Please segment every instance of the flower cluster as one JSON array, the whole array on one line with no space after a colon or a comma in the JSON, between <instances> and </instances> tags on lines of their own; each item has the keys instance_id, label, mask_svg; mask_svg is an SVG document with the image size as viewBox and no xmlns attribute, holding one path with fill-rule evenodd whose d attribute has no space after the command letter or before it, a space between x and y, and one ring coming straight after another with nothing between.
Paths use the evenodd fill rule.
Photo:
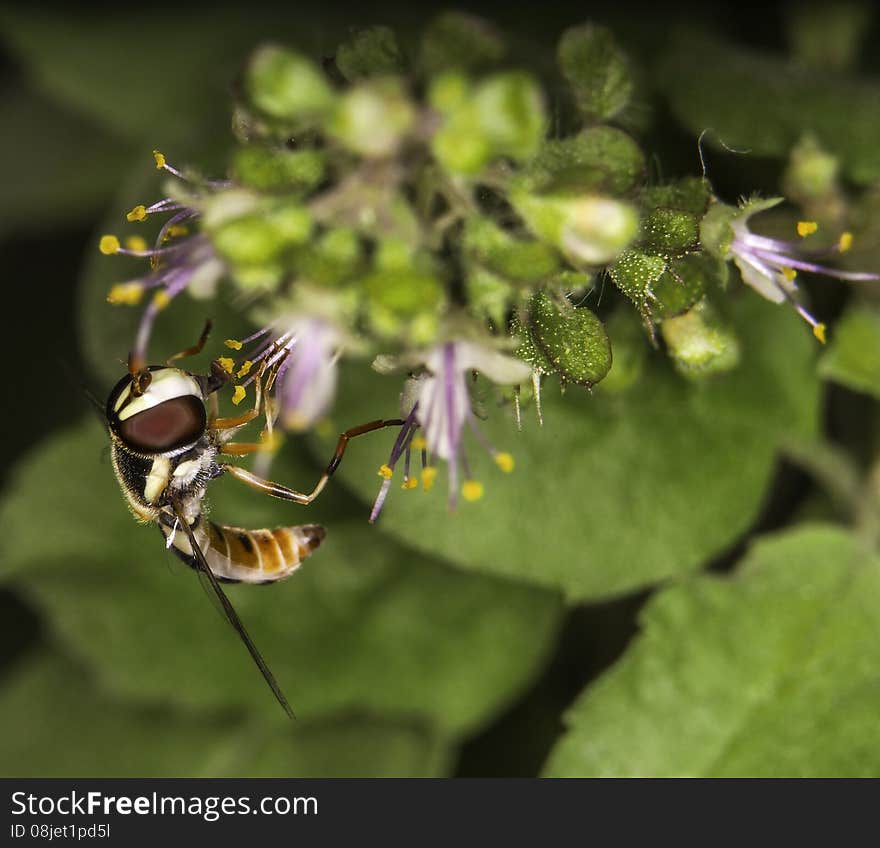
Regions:
<instances>
[{"instance_id":1,"label":"flower cluster","mask_svg":"<svg viewBox=\"0 0 880 848\"><path fill-rule=\"evenodd\" d=\"M323 68L297 52L273 45L257 49L244 71L233 123L236 139L227 180L207 180L171 166L157 150L156 167L168 175L165 198L127 213L133 225L158 215L165 218L151 247L141 238L102 237L100 251L149 260L149 273L112 287L107 300L135 306L149 294L133 346L133 358L144 363L156 316L182 291L208 296L221 276L229 281L259 332L226 343L238 356L218 358L236 382L233 401L240 404L250 383L266 375L267 424L301 432L315 426L333 407L341 358L371 356L378 371L396 362L408 370L401 397L403 424L380 474L383 480L370 520L378 517L401 457L404 489L419 485L410 461L413 450L421 456L421 484L431 489L440 461L447 466L450 505L482 494L465 451L465 432L490 455L502 473L513 470L512 456L489 445L478 423L471 394L474 374L513 389L518 422L520 389L538 405L542 380L593 388L609 374L613 355L606 325L634 307L651 340L661 335L679 370L695 378L736 366L735 331L714 325L728 263L735 263L745 283L773 302L790 302L823 340L825 326L795 299L797 271L813 272L851 281L875 280L877 275L833 269L799 243L754 234L748 219L774 202L732 208L719 202L705 177L649 185L645 155L635 139L614 125L627 114L634 85L628 62L606 29L589 24L568 30L559 42L559 69L571 95L561 125L575 127L571 135L550 137L547 100L537 78L504 65L505 42L492 27L467 15L445 14L428 26L416 58L408 61L389 29L374 26L356 33ZM603 295L602 319L586 304L606 273L615 286ZM844 232L831 253L846 251L852 236Z\"/></svg>"}]
</instances>

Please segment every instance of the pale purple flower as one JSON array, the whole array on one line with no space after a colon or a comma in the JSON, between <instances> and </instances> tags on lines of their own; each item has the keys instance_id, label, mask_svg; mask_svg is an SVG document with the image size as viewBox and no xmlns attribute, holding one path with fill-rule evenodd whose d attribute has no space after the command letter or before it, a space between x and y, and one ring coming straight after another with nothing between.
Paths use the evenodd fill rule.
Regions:
<instances>
[{"instance_id":1,"label":"pale purple flower","mask_svg":"<svg viewBox=\"0 0 880 848\"><path fill-rule=\"evenodd\" d=\"M749 203L731 223L734 236L729 251L745 282L761 295L774 303L789 302L803 319L811 326L816 337L825 343L825 326L794 298L794 294L797 290L796 277L798 270L850 281L874 281L880 279L880 274L844 271L813 261L816 256L828 255L829 251L818 252L805 250L801 242L777 239L755 234L749 230L748 221L752 215L777 205L781 198ZM852 237L845 233L835 249L839 252L847 249ZM816 229L813 223L802 222L804 232Z\"/></svg>"},{"instance_id":2,"label":"pale purple flower","mask_svg":"<svg viewBox=\"0 0 880 848\"><path fill-rule=\"evenodd\" d=\"M387 463L380 468L380 474L384 479L370 516L371 523L377 519L389 489L394 468L401 456L405 457L403 488L413 488L418 482L410 476L411 450L421 450L423 487L429 490L436 475L435 460L440 459L446 462L448 471L450 508L454 508L457 499L459 475L464 474L462 496L473 501L482 495L482 484L472 478L463 445L463 433L466 424L478 441L504 472L513 470L513 460L509 453L497 451L486 439L480 430L472 406L469 384L474 371L480 372L496 383L515 385L530 377L531 368L519 359L501 353L489 346L468 341L454 341L441 344L427 351L420 359L427 371L419 376L408 380L401 397L401 411L405 419Z\"/></svg>"}]
</instances>

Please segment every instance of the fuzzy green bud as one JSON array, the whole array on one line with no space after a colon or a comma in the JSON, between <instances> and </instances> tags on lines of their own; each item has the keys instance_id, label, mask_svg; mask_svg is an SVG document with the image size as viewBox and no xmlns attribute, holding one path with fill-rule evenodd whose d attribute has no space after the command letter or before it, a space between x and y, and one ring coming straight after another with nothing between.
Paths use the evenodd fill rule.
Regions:
<instances>
[{"instance_id":1,"label":"fuzzy green bud","mask_svg":"<svg viewBox=\"0 0 880 848\"><path fill-rule=\"evenodd\" d=\"M619 49L611 33L607 28L593 24L586 24L566 30L562 37L558 49L558 59L561 70L571 89L579 109L591 121L607 121L618 115L628 105L633 89L633 83L625 54Z\"/></svg>"},{"instance_id":2,"label":"fuzzy green bud","mask_svg":"<svg viewBox=\"0 0 880 848\"><path fill-rule=\"evenodd\" d=\"M740 357L740 347L736 336L719 318L707 301L703 300L683 315L663 321L661 331L668 350L678 371L688 377L699 378L730 371L738 364Z\"/></svg>"},{"instance_id":3,"label":"fuzzy green bud","mask_svg":"<svg viewBox=\"0 0 880 848\"><path fill-rule=\"evenodd\" d=\"M420 66L429 77L451 69L472 71L483 70L498 62L504 56L505 47L501 36L489 23L475 16L457 12L448 12L439 16L430 23L423 36L420 53Z\"/></svg>"},{"instance_id":4,"label":"fuzzy green bud","mask_svg":"<svg viewBox=\"0 0 880 848\"><path fill-rule=\"evenodd\" d=\"M730 223L742 212L734 207L716 201L710 207L699 223L699 233L701 245L710 255L720 259L726 259L735 235Z\"/></svg>"},{"instance_id":5,"label":"fuzzy green bud","mask_svg":"<svg viewBox=\"0 0 880 848\"><path fill-rule=\"evenodd\" d=\"M640 240L643 247L667 254L680 254L695 248L699 239L699 219L691 213L667 208L658 208L649 213L642 222Z\"/></svg>"},{"instance_id":6,"label":"fuzzy green bud","mask_svg":"<svg viewBox=\"0 0 880 848\"><path fill-rule=\"evenodd\" d=\"M445 113L449 113L465 104L472 91L471 83L466 75L457 71L447 71L432 80L427 93L427 100L432 109Z\"/></svg>"},{"instance_id":7,"label":"fuzzy green bud","mask_svg":"<svg viewBox=\"0 0 880 848\"><path fill-rule=\"evenodd\" d=\"M324 176L326 155L323 151L313 150L290 151L266 148L255 145L249 145L236 151L233 164L233 169L238 182L261 191L284 190L295 193L306 193L319 184Z\"/></svg>"},{"instance_id":8,"label":"fuzzy green bud","mask_svg":"<svg viewBox=\"0 0 880 848\"><path fill-rule=\"evenodd\" d=\"M539 237L555 246L575 264L598 265L612 261L632 240L637 233L639 224L637 212L630 204L607 197L586 195L582 196L555 195L537 196L518 191L510 197L514 207L532 231Z\"/></svg>"},{"instance_id":9,"label":"fuzzy green bud","mask_svg":"<svg viewBox=\"0 0 880 848\"><path fill-rule=\"evenodd\" d=\"M657 323L682 314L688 310L703 298L707 289L709 276L715 269L713 260L699 252L678 259L674 259L669 262L665 271L650 287L651 298L649 306L651 317Z\"/></svg>"},{"instance_id":10,"label":"fuzzy green bud","mask_svg":"<svg viewBox=\"0 0 880 848\"><path fill-rule=\"evenodd\" d=\"M610 127L593 127L572 138L546 141L537 155L523 170L516 180L516 188L533 193L604 193L616 195L628 192L644 179L645 163L642 151L632 138L620 130Z\"/></svg>"},{"instance_id":11,"label":"fuzzy green bud","mask_svg":"<svg viewBox=\"0 0 880 848\"><path fill-rule=\"evenodd\" d=\"M354 82L371 77L395 74L404 72L406 63L393 31L386 26L370 26L356 32L349 41L340 46L336 54L336 65L343 77L350 82Z\"/></svg>"},{"instance_id":12,"label":"fuzzy green bud","mask_svg":"<svg viewBox=\"0 0 880 848\"><path fill-rule=\"evenodd\" d=\"M667 261L662 257L648 254L635 250L627 250L620 255L615 263L609 267L609 274L618 289L632 301L643 314L647 314L649 303L653 296L653 287L667 270Z\"/></svg>"},{"instance_id":13,"label":"fuzzy green bud","mask_svg":"<svg viewBox=\"0 0 880 848\"><path fill-rule=\"evenodd\" d=\"M806 136L792 149L788 165L783 178L786 196L802 204L819 199L828 199L838 191L839 163L837 158L823 149L813 136Z\"/></svg>"},{"instance_id":14,"label":"fuzzy green bud","mask_svg":"<svg viewBox=\"0 0 880 848\"><path fill-rule=\"evenodd\" d=\"M546 119L544 103L540 87L530 75L519 71L493 75L476 87L471 97L449 113L445 122L432 140L432 149L439 162L450 171L467 175L476 174L495 157L505 156L520 161L530 158L537 152L545 131Z\"/></svg>"},{"instance_id":15,"label":"fuzzy green bud","mask_svg":"<svg viewBox=\"0 0 880 848\"><path fill-rule=\"evenodd\" d=\"M540 372L547 373L548 366L565 381L590 387L603 379L611 367L611 347L602 323L589 309L572 307L568 302L556 303L546 292L539 292L529 301L527 327L528 339L516 353Z\"/></svg>"},{"instance_id":16,"label":"fuzzy green bud","mask_svg":"<svg viewBox=\"0 0 880 848\"><path fill-rule=\"evenodd\" d=\"M559 267L559 261L556 253L544 243L517 239L487 219L475 216L467 221L464 233L464 250L489 270L508 279L533 283L544 279L553 274Z\"/></svg>"},{"instance_id":17,"label":"fuzzy green bud","mask_svg":"<svg viewBox=\"0 0 880 848\"><path fill-rule=\"evenodd\" d=\"M280 255L284 248L284 243L276 227L264 215L254 214L241 217L221 225L213 235L213 245L221 257L235 265L246 265L253 266L273 263Z\"/></svg>"},{"instance_id":18,"label":"fuzzy green bud","mask_svg":"<svg viewBox=\"0 0 880 848\"><path fill-rule=\"evenodd\" d=\"M327 125L327 131L352 152L369 157L383 157L393 154L412 125L415 117L414 108L406 96L399 81L391 77L360 84L349 90L339 101Z\"/></svg>"},{"instance_id":19,"label":"fuzzy green bud","mask_svg":"<svg viewBox=\"0 0 880 848\"><path fill-rule=\"evenodd\" d=\"M250 101L258 111L269 117L284 121L298 122L313 119L326 113L332 106L334 99L333 91L319 68L312 62L294 51L276 46L270 45L258 49L251 59L245 75L245 87Z\"/></svg>"}]
</instances>

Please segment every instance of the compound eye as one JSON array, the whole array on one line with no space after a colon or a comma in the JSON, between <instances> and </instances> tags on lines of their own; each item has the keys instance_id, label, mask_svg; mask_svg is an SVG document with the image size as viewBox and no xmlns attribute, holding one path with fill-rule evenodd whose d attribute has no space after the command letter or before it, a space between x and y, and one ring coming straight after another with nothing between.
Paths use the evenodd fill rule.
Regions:
<instances>
[{"instance_id":1,"label":"compound eye","mask_svg":"<svg viewBox=\"0 0 880 848\"><path fill-rule=\"evenodd\" d=\"M204 404L200 399L192 395L183 395L160 403L119 422L119 436L131 448L148 453L162 453L194 443L204 433L206 425L206 414Z\"/></svg>"}]
</instances>

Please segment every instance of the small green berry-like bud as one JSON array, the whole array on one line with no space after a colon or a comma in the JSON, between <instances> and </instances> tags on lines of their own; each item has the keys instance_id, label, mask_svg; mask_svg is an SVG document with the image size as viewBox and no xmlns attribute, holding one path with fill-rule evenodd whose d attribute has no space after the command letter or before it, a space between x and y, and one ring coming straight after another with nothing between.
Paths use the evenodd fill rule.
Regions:
<instances>
[{"instance_id":1,"label":"small green berry-like bud","mask_svg":"<svg viewBox=\"0 0 880 848\"><path fill-rule=\"evenodd\" d=\"M702 299L706 291L709 277L714 270L715 261L701 253L695 253L670 261L665 271L651 287L650 313L653 320L658 323L684 313Z\"/></svg>"},{"instance_id":2,"label":"small green berry-like bud","mask_svg":"<svg viewBox=\"0 0 880 848\"><path fill-rule=\"evenodd\" d=\"M740 356L739 342L731 330L722 323L709 303L704 299L683 315L663 321L661 332L678 371L686 376L697 378L730 371L738 364Z\"/></svg>"},{"instance_id":3,"label":"small green berry-like bud","mask_svg":"<svg viewBox=\"0 0 880 848\"><path fill-rule=\"evenodd\" d=\"M583 307L575 308L566 303L556 304L547 293L540 292L530 300L527 327L530 339L553 369L563 380L573 382L589 387L603 379L611 367L611 350L609 341L601 321L589 310ZM529 350L527 342L520 356L528 361Z\"/></svg>"},{"instance_id":4,"label":"small green berry-like bud","mask_svg":"<svg viewBox=\"0 0 880 848\"><path fill-rule=\"evenodd\" d=\"M471 83L465 74L457 71L447 71L432 80L427 93L427 101L432 108L444 113L448 113L464 105L471 93L472 89Z\"/></svg>"},{"instance_id":5,"label":"small green berry-like bud","mask_svg":"<svg viewBox=\"0 0 880 848\"><path fill-rule=\"evenodd\" d=\"M478 17L456 12L448 12L431 21L424 34L421 47L420 62L423 71L430 76L452 69L472 71L485 69L496 63L503 57L505 50L500 34L489 24Z\"/></svg>"},{"instance_id":6,"label":"small green berry-like bud","mask_svg":"<svg viewBox=\"0 0 880 848\"><path fill-rule=\"evenodd\" d=\"M313 150L290 151L282 150L274 150L252 145L237 150L234 159L234 171L238 181L243 184L262 191L282 190L306 193L320 183L324 176L326 155L323 151Z\"/></svg>"},{"instance_id":7,"label":"small green berry-like bud","mask_svg":"<svg viewBox=\"0 0 880 848\"><path fill-rule=\"evenodd\" d=\"M554 193L566 191L572 193L606 193L616 195L628 192L643 180L645 171L644 157L640 148L629 135L613 127L595 127L584 131L574 137L546 142L537 155L525 168L517 180L517 188L533 193Z\"/></svg>"},{"instance_id":8,"label":"small green berry-like bud","mask_svg":"<svg viewBox=\"0 0 880 848\"><path fill-rule=\"evenodd\" d=\"M645 246L663 253L679 254L695 248L699 237L699 219L690 213L666 208L658 208L649 213L642 222L641 231L641 242Z\"/></svg>"},{"instance_id":9,"label":"small green berry-like bud","mask_svg":"<svg viewBox=\"0 0 880 848\"><path fill-rule=\"evenodd\" d=\"M258 49L252 58L246 72L245 87L251 102L256 109L271 118L296 122L316 118L327 112L334 102L334 95L328 83L316 65L296 52L280 47L270 45Z\"/></svg>"},{"instance_id":10,"label":"small green berry-like bud","mask_svg":"<svg viewBox=\"0 0 880 848\"><path fill-rule=\"evenodd\" d=\"M284 243L276 227L264 215L250 214L222 224L213 235L214 246L220 256L235 265L255 266L273 263L278 258L284 247Z\"/></svg>"},{"instance_id":11,"label":"small green berry-like bud","mask_svg":"<svg viewBox=\"0 0 880 848\"><path fill-rule=\"evenodd\" d=\"M354 153L370 157L390 156L396 149L413 122L415 113L399 82L391 77L356 85L341 98L327 126L328 132Z\"/></svg>"},{"instance_id":12,"label":"small green berry-like bud","mask_svg":"<svg viewBox=\"0 0 880 848\"><path fill-rule=\"evenodd\" d=\"M354 34L350 40L339 47L336 56L336 65L343 77L350 82L358 81L369 77L396 74L405 71L405 61L393 31L385 26L372 26L360 30Z\"/></svg>"},{"instance_id":13,"label":"small green berry-like bud","mask_svg":"<svg viewBox=\"0 0 880 848\"><path fill-rule=\"evenodd\" d=\"M638 214L630 204L610 198L595 195L575 196L560 195L538 196L517 192L510 196L514 207L535 234L554 245L576 264L598 265L610 262L628 245L638 231Z\"/></svg>"},{"instance_id":14,"label":"small green berry-like bud","mask_svg":"<svg viewBox=\"0 0 880 848\"><path fill-rule=\"evenodd\" d=\"M699 227L700 241L703 248L711 255L720 259L726 259L735 235L731 227L732 221L740 214L740 210L722 203L716 202L710 206L708 210L701 220Z\"/></svg>"},{"instance_id":15,"label":"small green berry-like bud","mask_svg":"<svg viewBox=\"0 0 880 848\"><path fill-rule=\"evenodd\" d=\"M604 27L592 24L587 24L566 30L558 46L558 59L562 72L571 88L578 106L584 115L591 121L607 121L615 117L627 106L634 88L626 57L616 44L610 31Z\"/></svg>"},{"instance_id":16,"label":"small green berry-like bud","mask_svg":"<svg viewBox=\"0 0 880 848\"><path fill-rule=\"evenodd\" d=\"M444 167L453 172L472 175L478 172L494 157L505 156L521 161L528 159L537 152L545 131L546 121L543 99L539 86L530 75L518 72L493 75L478 86L471 97L450 113L445 123L435 135L432 143L434 154Z\"/></svg>"},{"instance_id":17,"label":"small green berry-like bud","mask_svg":"<svg viewBox=\"0 0 880 848\"><path fill-rule=\"evenodd\" d=\"M544 279L553 274L559 266L557 254L545 244L537 241L524 241L515 238L487 219L476 217L467 220L464 236L464 247L479 263L488 269L508 279L534 283Z\"/></svg>"},{"instance_id":18,"label":"small green berry-like bud","mask_svg":"<svg viewBox=\"0 0 880 848\"><path fill-rule=\"evenodd\" d=\"M667 270L667 262L663 257L646 254L635 250L625 250L608 270L613 281L620 291L630 299L643 314L647 314L648 304L652 296L653 286Z\"/></svg>"}]
</instances>

